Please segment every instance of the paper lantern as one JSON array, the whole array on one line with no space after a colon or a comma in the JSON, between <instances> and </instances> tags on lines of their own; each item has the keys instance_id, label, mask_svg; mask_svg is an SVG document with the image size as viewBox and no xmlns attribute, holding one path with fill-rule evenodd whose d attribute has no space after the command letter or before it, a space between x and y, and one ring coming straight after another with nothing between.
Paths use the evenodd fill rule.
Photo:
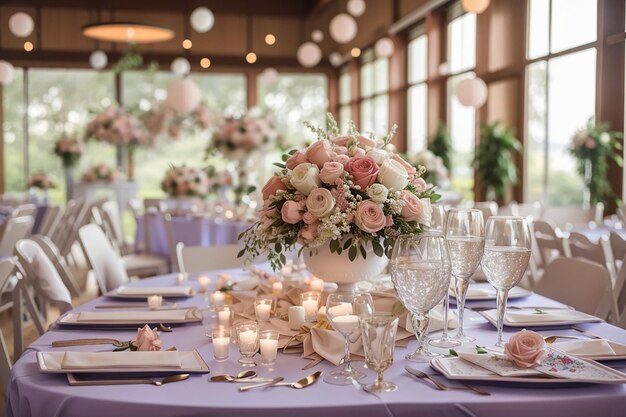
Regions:
<instances>
[{"instance_id":1,"label":"paper lantern","mask_svg":"<svg viewBox=\"0 0 626 417\"><path fill-rule=\"evenodd\" d=\"M307 67L312 67L316 65L320 62L322 55L321 50L318 45L312 42L305 42L298 48L297 53L297 57L298 61L302 66Z\"/></svg>"},{"instance_id":2,"label":"paper lantern","mask_svg":"<svg viewBox=\"0 0 626 417\"><path fill-rule=\"evenodd\" d=\"M324 35L322 31L318 29L314 30L313 30L311 34L311 37L313 41L318 43L323 41L324 37Z\"/></svg>"},{"instance_id":3,"label":"paper lantern","mask_svg":"<svg viewBox=\"0 0 626 417\"><path fill-rule=\"evenodd\" d=\"M104 68L107 66L108 60L106 53L101 50L96 50L91 53L89 58L89 62L92 68L99 70Z\"/></svg>"},{"instance_id":4,"label":"paper lantern","mask_svg":"<svg viewBox=\"0 0 626 417\"><path fill-rule=\"evenodd\" d=\"M190 71L190 64L188 60L182 57L181 57L174 59L171 64L171 71L175 74L181 76L187 75Z\"/></svg>"},{"instance_id":5,"label":"paper lantern","mask_svg":"<svg viewBox=\"0 0 626 417\"><path fill-rule=\"evenodd\" d=\"M186 78L172 80L169 84L167 90L167 94L166 105L180 113L187 114L196 109L200 103L201 95L199 88L191 79Z\"/></svg>"},{"instance_id":6,"label":"paper lantern","mask_svg":"<svg viewBox=\"0 0 626 417\"><path fill-rule=\"evenodd\" d=\"M462 0L462 5L463 9L467 12L473 12L479 14L485 11L490 4L490 0Z\"/></svg>"},{"instance_id":7,"label":"paper lantern","mask_svg":"<svg viewBox=\"0 0 626 417\"><path fill-rule=\"evenodd\" d=\"M264 82L268 85L272 85L277 81L278 77L278 71L274 68L269 67L271 68L266 68L261 75Z\"/></svg>"},{"instance_id":8,"label":"paper lantern","mask_svg":"<svg viewBox=\"0 0 626 417\"><path fill-rule=\"evenodd\" d=\"M19 12L12 15L9 20L9 28L12 34L18 37L22 37L23 38L28 36L32 33L34 28L34 24L33 20L30 15L23 12Z\"/></svg>"},{"instance_id":9,"label":"paper lantern","mask_svg":"<svg viewBox=\"0 0 626 417\"><path fill-rule=\"evenodd\" d=\"M9 84L13 81L14 75L14 68L12 64L6 61L2 60L0 60L0 84L4 85L8 85Z\"/></svg>"},{"instance_id":10,"label":"paper lantern","mask_svg":"<svg viewBox=\"0 0 626 417\"><path fill-rule=\"evenodd\" d=\"M488 92L486 84L482 79L476 77L465 79L459 82L455 90L456 95L460 103L465 106L476 108L479 108L486 103Z\"/></svg>"},{"instance_id":11,"label":"paper lantern","mask_svg":"<svg viewBox=\"0 0 626 417\"><path fill-rule=\"evenodd\" d=\"M341 43L347 43L353 40L356 35L358 30L356 22L353 17L345 13L341 13L334 17L331 21L329 27L330 35L336 42Z\"/></svg>"},{"instance_id":12,"label":"paper lantern","mask_svg":"<svg viewBox=\"0 0 626 417\"><path fill-rule=\"evenodd\" d=\"M358 17L362 15L365 11L366 9L366 4L364 0L349 0L346 7L347 7L348 14L349 13L353 16Z\"/></svg>"},{"instance_id":13,"label":"paper lantern","mask_svg":"<svg viewBox=\"0 0 626 417\"><path fill-rule=\"evenodd\" d=\"M340 53L336 52L334 52L329 55L329 60L332 66L337 67L341 65L343 61L343 59Z\"/></svg>"},{"instance_id":14,"label":"paper lantern","mask_svg":"<svg viewBox=\"0 0 626 417\"><path fill-rule=\"evenodd\" d=\"M395 46L393 40L388 37L380 38L375 44L374 49L376 57L388 57L392 55L394 51Z\"/></svg>"},{"instance_id":15,"label":"paper lantern","mask_svg":"<svg viewBox=\"0 0 626 417\"><path fill-rule=\"evenodd\" d=\"M203 33L207 32L214 26L215 20L214 15L211 10L205 7L198 7L192 12L190 17L190 21L192 28L198 32Z\"/></svg>"}]
</instances>

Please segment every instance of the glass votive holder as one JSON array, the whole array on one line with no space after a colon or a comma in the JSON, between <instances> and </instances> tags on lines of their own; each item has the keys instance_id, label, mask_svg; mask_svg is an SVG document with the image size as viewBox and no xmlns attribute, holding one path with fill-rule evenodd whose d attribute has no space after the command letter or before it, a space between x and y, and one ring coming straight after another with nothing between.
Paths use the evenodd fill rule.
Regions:
<instances>
[{"instance_id":1,"label":"glass votive holder","mask_svg":"<svg viewBox=\"0 0 626 417\"><path fill-rule=\"evenodd\" d=\"M260 338L259 342L260 346L261 362L262 365L273 365L276 361L278 346L279 332L274 330L265 330L260 333Z\"/></svg>"},{"instance_id":2,"label":"glass votive holder","mask_svg":"<svg viewBox=\"0 0 626 417\"><path fill-rule=\"evenodd\" d=\"M281 295L284 287L282 282L281 281L277 281L272 284L272 295L277 296L277 297Z\"/></svg>"},{"instance_id":3,"label":"glass votive holder","mask_svg":"<svg viewBox=\"0 0 626 417\"><path fill-rule=\"evenodd\" d=\"M158 309L162 306L163 297L159 295L152 295L147 298L148 307L153 310Z\"/></svg>"},{"instance_id":4,"label":"glass votive holder","mask_svg":"<svg viewBox=\"0 0 626 417\"><path fill-rule=\"evenodd\" d=\"M273 298L267 297L258 297L255 301L255 312L257 320L261 322L266 322L270 320L272 310L273 302Z\"/></svg>"},{"instance_id":5,"label":"glass votive holder","mask_svg":"<svg viewBox=\"0 0 626 417\"><path fill-rule=\"evenodd\" d=\"M305 317L305 321L310 322L316 322L321 295L319 292L309 291L311 292L305 292L301 294L301 303L304 308Z\"/></svg>"},{"instance_id":6,"label":"glass votive holder","mask_svg":"<svg viewBox=\"0 0 626 417\"><path fill-rule=\"evenodd\" d=\"M289 326L291 330L299 330L305 321L305 311L303 306L291 306L288 310L288 316Z\"/></svg>"},{"instance_id":7,"label":"glass votive holder","mask_svg":"<svg viewBox=\"0 0 626 417\"><path fill-rule=\"evenodd\" d=\"M234 311L231 305L224 305L216 308L217 316L219 325L225 328L229 329L232 325L233 320L234 316Z\"/></svg>"},{"instance_id":8,"label":"glass votive holder","mask_svg":"<svg viewBox=\"0 0 626 417\"><path fill-rule=\"evenodd\" d=\"M242 366L251 367L256 366L253 357L259 349L259 335L260 331L258 322L253 321L241 322L236 328L240 355L239 362Z\"/></svg>"},{"instance_id":9,"label":"glass votive holder","mask_svg":"<svg viewBox=\"0 0 626 417\"><path fill-rule=\"evenodd\" d=\"M216 361L224 361L228 359L229 355L229 348L231 336L231 332L229 329L222 327L217 327L212 330L212 339L214 355Z\"/></svg>"},{"instance_id":10,"label":"glass votive holder","mask_svg":"<svg viewBox=\"0 0 626 417\"><path fill-rule=\"evenodd\" d=\"M221 306L225 305L225 299L226 297L224 292L219 291L215 291L215 292L209 295L209 300L211 305L216 309Z\"/></svg>"},{"instance_id":11,"label":"glass votive holder","mask_svg":"<svg viewBox=\"0 0 626 417\"><path fill-rule=\"evenodd\" d=\"M199 288L201 293L206 293L211 282L211 278L208 276L203 275L198 277Z\"/></svg>"}]
</instances>

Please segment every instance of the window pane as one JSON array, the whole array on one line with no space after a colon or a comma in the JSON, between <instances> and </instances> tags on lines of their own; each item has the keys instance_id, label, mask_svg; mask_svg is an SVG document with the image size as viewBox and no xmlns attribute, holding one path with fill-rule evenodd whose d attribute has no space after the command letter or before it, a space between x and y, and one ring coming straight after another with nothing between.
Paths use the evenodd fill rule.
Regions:
<instances>
[{"instance_id":1,"label":"window pane","mask_svg":"<svg viewBox=\"0 0 626 417\"><path fill-rule=\"evenodd\" d=\"M576 173L575 160L569 154L570 139L577 129L585 126L589 118L595 114L596 53L595 48L553 59L549 64L549 75L548 92L549 96L548 119L548 132L547 136L549 141L548 160L548 193L549 203L555 205L580 205L582 201L582 195L580 191L583 187L582 181Z\"/></svg>"},{"instance_id":2,"label":"window pane","mask_svg":"<svg viewBox=\"0 0 626 417\"><path fill-rule=\"evenodd\" d=\"M340 75L339 80L339 104L345 104L351 102L351 79L350 72L345 72Z\"/></svg>"},{"instance_id":3,"label":"window pane","mask_svg":"<svg viewBox=\"0 0 626 417\"><path fill-rule=\"evenodd\" d=\"M408 53L409 72L408 77L409 84L412 84L426 80L427 74L427 35L422 35L409 42Z\"/></svg>"},{"instance_id":4,"label":"window pane","mask_svg":"<svg viewBox=\"0 0 626 417\"><path fill-rule=\"evenodd\" d=\"M472 163L474 155L475 143L475 110L470 107L466 107L460 104L454 93L456 87L459 81L469 77L474 73L466 73L451 77L448 79L448 124L451 136L452 146L454 151L451 160L452 166L451 184L453 189L462 193L463 197L472 199L474 181Z\"/></svg>"},{"instance_id":5,"label":"window pane","mask_svg":"<svg viewBox=\"0 0 626 417\"><path fill-rule=\"evenodd\" d=\"M360 79L361 87L361 97L370 97L373 93L373 63L365 63L361 68L361 81Z\"/></svg>"},{"instance_id":6,"label":"window pane","mask_svg":"<svg viewBox=\"0 0 626 417\"><path fill-rule=\"evenodd\" d=\"M546 137L547 71L546 61L540 61L527 66L527 76L526 111L527 115L525 157L526 171L526 196L528 202L544 201L545 181L546 147Z\"/></svg>"},{"instance_id":7,"label":"window pane","mask_svg":"<svg viewBox=\"0 0 626 417\"><path fill-rule=\"evenodd\" d=\"M427 129L426 125L427 109L427 87L425 83L421 83L410 87L408 91L408 132L407 151L410 155L426 148L426 143Z\"/></svg>"},{"instance_id":8,"label":"window pane","mask_svg":"<svg viewBox=\"0 0 626 417\"><path fill-rule=\"evenodd\" d=\"M571 48L580 45L595 41L597 36L597 0L552 0L552 40L551 51L556 52Z\"/></svg>"},{"instance_id":9,"label":"window pane","mask_svg":"<svg viewBox=\"0 0 626 417\"><path fill-rule=\"evenodd\" d=\"M528 58L533 59L542 56L547 55L549 51L549 16L550 0L530 0L529 7L528 41Z\"/></svg>"},{"instance_id":10,"label":"window pane","mask_svg":"<svg viewBox=\"0 0 626 417\"><path fill-rule=\"evenodd\" d=\"M451 73L457 73L475 67L476 39L476 15L473 13L468 13L451 21L448 26L448 64Z\"/></svg>"},{"instance_id":11,"label":"window pane","mask_svg":"<svg viewBox=\"0 0 626 417\"><path fill-rule=\"evenodd\" d=\"M189 76L196 82L202 94L202 99L207 105L210 112L223 112L224 114L237 116L246 112L247 105L246 84L246 77L242 74L206 74L194 73Z\"/></svg>"},{"instance_id":12,"label":"window pane","mask_svg":"<svg viewBox=\"0 0 626 417\"><path fill-rule=\"evenodd\" d=\"M340 130L342 133L346 133L348 129L348 123L351 119L352 118L351 111L351 106L349 105L345 105L340 107L339 112L339 120Z\"/></svg>"},{"instance_id":13,"label":"window pane","mask_svg":"<svg viewBox=\"0 0 626 417\"><path fill-rule=\"evenodd\" d=\"M65 132L82 136L84 127L93 116L93 112L97 112L114 102L114 77L112 72L104 71L57 69L31 69L28 76L30 97L29 112L29 132L30 136L29 155L30 173L41 170L53 174L60 180L62 176L62 166L59 158L51 157L55 141ZM104 162L111 165L115 164L115 147L105 143L89 142L76 170L76 180L89 163ZM63 203L65 199L64 182L60 181L59 188L51 191L50 198L57 204Z\"/></svg>"},{"instance_id":14,"label":"window pane","mask_svg":"<svg viewBox=\"0 0 626 417\"><path fill-rule=\"evenodd\" d=\"M374 124L373 129L375 134L379 137L387 133L389 129L388 118L389 99L387 94L375 96L373 107Z\"/></svg>"},{"instance_id":15,"label":"window pane","mask_svg":"<svg viewBox=\"0 0 626 417\"><path fill-rule=\"evenodd\" d=\"M360 128L358 125L357 127L361 132L365 133L374 132L373 117L373 99L366 99L361 101L360 110L360 120L361 118Z\"/></svg>"},{"instance_id":16,"label":"window pane","mask_svg":"<svg viewBox=\"0 0 626 417\"><path fill-rule=\"evenodd\" d=\"M382 93L388 91L389 87L389 62L387 58L381 58L375 61L374 60L374 65L373 74L374 82L373 93L375 94Z\"/></svg>"},{"instance_id":17,"label":"window pane","mask_svg":"<svg viewBox=\"0 0 626 417\"><path fill-rule=\"evenodd\" d=\"M23 100L23 70L20 68L15 68L14 75L14 79L11 84L3 86L3 116L4 146L4 160L5 192L24 192L26 181L24 177L23 134L23 115L24 111Z\"/></svg>"}]
</instances>

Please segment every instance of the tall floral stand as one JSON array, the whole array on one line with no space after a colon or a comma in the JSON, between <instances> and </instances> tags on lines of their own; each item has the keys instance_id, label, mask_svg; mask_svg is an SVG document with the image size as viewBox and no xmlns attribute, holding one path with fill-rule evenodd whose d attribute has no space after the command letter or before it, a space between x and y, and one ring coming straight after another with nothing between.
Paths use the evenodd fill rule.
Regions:
<instances>
[{"instance_id":1,"label":"tall floral stand","mask_svg":"<svg viewBox=\"0 0 626 417\"><path fill-rule=\"evenodd\" d=\"M588 210L591 206L591 187L593 167L590 159L585 159L584 181L585 187L583 193L583 208Z\"/></svg>"},{"instance_id":2,"label":"tall floral stand","mask_svg":"<svg viewBox=\"0 0 626 417\"><path fill-rule=\"evenodd\" d=\"M66 202L68 202L73 198L74 192L73 166L68 164L64 166L64 176L66 188Z\"/></svg>"},{"instance_id":3,"label":"tall floral stand","mask_svg":"<svg viewBox=\"0 0 626 417\"><path fill-rule=\"evenodd\" d=\"M126 163L127 177L128 181L134 181L134 177L135 169L134 160L135 146L131 145L128 145L127 150L127 158Z\"/></svg>"}]
</instances>

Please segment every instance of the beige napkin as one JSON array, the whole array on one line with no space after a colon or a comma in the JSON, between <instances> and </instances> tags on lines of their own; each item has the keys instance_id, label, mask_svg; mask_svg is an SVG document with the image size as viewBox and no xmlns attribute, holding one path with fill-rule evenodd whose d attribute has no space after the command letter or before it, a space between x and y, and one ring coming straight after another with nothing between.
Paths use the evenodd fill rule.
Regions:
<instances>
[{"instance_id":1,"label":"beige napkin","mask_svg":"<svg viewBox=\"0 0 626 417\"><path fill-rule=\"evenodd\" d=\"M523 310L516 311L508 310L505 315L506 321L510 323L541 323L557 321L564 321L577 320L589 318L586 314L576 311L577 310L565 309L561 310L551 309L541 310L546 314L537 314L537 311L533 309Z\"/></svg>"},{"instance_id":2,"label":"beige napkin","mask_svg":"<svg viewBox=\"0 0 626 417\"><path fill-rule=\"evenodd\" d=\"M85 352L67 351L64 355L61 365L62 369L121 368L142 368L146 367L169 368L181 368L181 362L177 351L121 352Z\"/></svg>"},{"instance_id":3,"label":"beige napkin","mask_svg":"<svg viewBox=\"0 0 626 417\"><path fill-rule=\"evenodd\" d=\"M186 296L191 295L193 291L192 287L188 286L178 286L156 287L132 287L124 286L117 289L117 294L122 295L128 295L139 296L144 295L147 297L151 295L163 295Z\"/></svg>"},{"instance_id":4,"label":"beige napkin","mask_svg":"<svg viewBox=\"0 0 626 417\"><path fill-rule=\"evenodd\" d=\"M117 322L121 323L128 322L143 322L150 323L184 321L194 314L194 309L178 309L174 310L137 311L110 311L88 312L79 312L77 322Z\"/></svg>"},{"instance_id":5,"label":"beige napkin","mask_svg":"<svg viewBox=\"0 0 626 417\"><path fill-rule=\"evenodd\" d=\"M617 355L608 340L600 339L595 339L591 340L583 340L557 343L552 346L566 353L576 356L586 357L591 356L612 356Z\"/></svg>"}]
</instances>

